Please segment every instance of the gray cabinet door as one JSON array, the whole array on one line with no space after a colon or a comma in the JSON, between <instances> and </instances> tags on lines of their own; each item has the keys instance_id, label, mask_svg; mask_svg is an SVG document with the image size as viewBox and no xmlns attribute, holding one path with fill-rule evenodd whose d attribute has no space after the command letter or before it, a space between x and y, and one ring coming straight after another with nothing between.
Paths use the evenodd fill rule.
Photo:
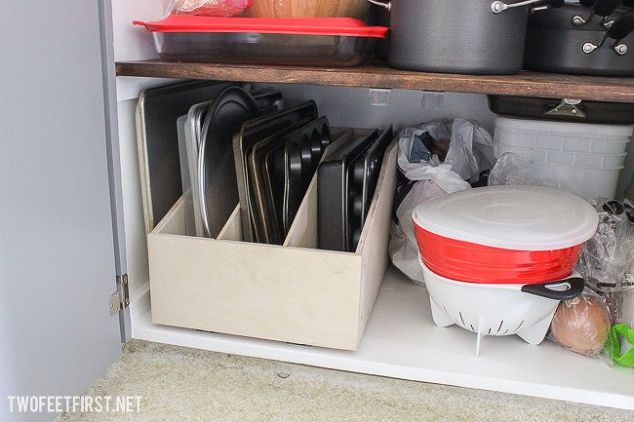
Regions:
<instances>
[{"instance_id":1,"label":"gray cabinet door","mask_svg":"<svg viewBox=\"0 0 634 422\"><path fill-rule=\"evenodd\" d=\"M115 291L115 252L108 156L108 103L105 98L108 63L104 66L103 3L97 0L7 0L0 2L0 410L0 420L51 420L55 415L8 415L7 395L60 395L79 394L119 356L121 342L118 316L110 316L108 296Z\"/></svg>"}]
</instances>

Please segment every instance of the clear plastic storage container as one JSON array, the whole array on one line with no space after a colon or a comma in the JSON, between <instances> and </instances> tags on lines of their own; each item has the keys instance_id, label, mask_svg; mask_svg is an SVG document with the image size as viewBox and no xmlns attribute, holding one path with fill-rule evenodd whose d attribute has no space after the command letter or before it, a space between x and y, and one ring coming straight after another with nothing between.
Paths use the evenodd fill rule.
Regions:
<instances>
[{"instance_id":1,"label":"clear plastic storage container","mask_svg":"<svg viewBox=\"0 0 634 422\"><path fill-rule=\"evenodd\" d=\"M371 38L384 38L389 28L366 25L363 21L351 18L272 19L250 18L220 18L180 15L173 15L157 22L147 22L135 21L134 24L143 26L153 34L157 52L165 60L186 61L237 63L330 66L354 66L362 61L367 40Z\"/></svg>"},{"instance_id":2,"label":"clear plastic storage container","mask_svg":"<svg viewBox=\"0 0 634 422\"><path fill-rule=\"evenodd\" d=\"M504 118L496 118L494 150L497 157L505 153L513 153L530 160L535 171L533 179L549 186L560 187L586 199L596 200L603 199L614 199L621 170L623 170L627 144L631 141L634 126L572 123Z\"/></svg>"}]
</instances>

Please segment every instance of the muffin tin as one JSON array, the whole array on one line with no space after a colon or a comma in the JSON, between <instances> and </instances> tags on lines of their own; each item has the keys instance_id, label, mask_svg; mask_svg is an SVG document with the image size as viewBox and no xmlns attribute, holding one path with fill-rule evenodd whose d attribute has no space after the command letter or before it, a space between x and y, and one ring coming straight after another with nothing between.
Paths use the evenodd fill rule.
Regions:
<instances>
[{"instance_id":1,"label":"muffin tin","mask_svg":"<svg viewBox=\"0 0 634 422\"><path fill-rule=\"evenodd\" d=\"M267 115L257 119L245 122L241 129L233 137L233 151L237 181L237 188L239 192L239 197L243 236L246 241L264 242L266 237L258 236L258 231L255 226L257 222L254 218L257 214L252 207L252 196L251 177L247 168L248 157L256 143L282 132L289 127L305 119L317 119L317 107L313 101L309 101L291 109Z\"/></svg>"},{"instance_id":2,"label":"muffin tin","mask_svg":"<svg viewBox=\"0 0 634 422\"><path fill-rule=\"evenodd\" d=\"M235 138L234 152L241 155L246 175L242 181L241 186L247 206L241 202L242 226L249 226L252 242L282 245L289 230L325 149L330 143L330 132L328 122L325 116L314 120L312 114L317 112L314 103L308 102L291 110L256 121L246 123L253 131L243 131L243 136ZM279 127L277 132L270 129L274 127ZM243 237L246 241L246 228Z\"/></svg>"},{"instance_id":3,"label":"muffin tin","mask_svg":"<svg viewBox=\"0 0 634 422\"><path fill-rule=\"evenodd\" d=\"M284 233L288 233L304 195L317 168L322 155L325 149L331 142L329 125L326 117L322 117L317 120L287 135L283 141L286 145L284 159L285 168L284 187L284 198L282 212L282 217Z\"/></svg>"},{"instance_id":4,"label":"muffin tin","mask_svg":"<svg viewBox=\"0 0 634 422\"><path fill-rule=\"evenodd\" d=\"M359 157L351 168L352 176L349 176L350 183L349 202L349 208L350 212L349 221L352 240L351 249L355 250L357 246L364 226L366 221L368 212L377 183L380 169L386 149L393 140L393 129L391 127L382 132L378 139L370 145L368 149Z\"/></svg>"},{"instance_id":5,"label":"muffin tin","mask_svg":"<svg viewBox=\"0 0 634 422\"><path fill-rule=\"evenodd\" d=\"M323 249L353 252L357 247L369 205L375 188L380 166L376 164L382 157L391 139L392 129L390 128L382 132L375 130L366 135L355 137L352 141L342 145L325 161L320 164L318 172L318 225L319 247Z\"/></svg>"}]
</instances>

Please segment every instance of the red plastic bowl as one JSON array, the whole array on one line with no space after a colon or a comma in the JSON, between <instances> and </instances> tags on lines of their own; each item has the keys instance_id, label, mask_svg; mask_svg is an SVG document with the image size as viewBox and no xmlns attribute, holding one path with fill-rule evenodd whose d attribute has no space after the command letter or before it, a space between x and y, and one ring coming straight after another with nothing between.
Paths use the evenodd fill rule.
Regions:
<instances>
[{"instance_id":1,"label":"red plastic bowl","mask_svg":"<svg viewBox=\"0 0 634 422\"><path fill-rule=\"evenodd\" d=\"M414 223L417 242L422 260L429 269L440 276L457 281L486 284L534 284L563 279L570 276L581 252L582 245L557 250L541 251L523 251L489 247L467 242L446 238L423 229Z\"/></svg>"}]
</instances>

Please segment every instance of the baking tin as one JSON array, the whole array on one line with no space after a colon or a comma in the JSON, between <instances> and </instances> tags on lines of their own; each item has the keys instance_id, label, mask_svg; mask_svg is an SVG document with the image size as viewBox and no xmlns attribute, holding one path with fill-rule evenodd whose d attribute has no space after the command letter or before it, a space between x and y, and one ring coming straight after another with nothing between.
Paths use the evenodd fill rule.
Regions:
<instances>
[{"instance_id":1,"label":"baking tin","mask_svg":"<svg viewBox=\"0 0 634 422\"><path fill-rule=\"evenodd\" d=\"M247 155L249 183L249 198L251 205L250 210L256 242L271 244L282 244L285 237L285 232L283 228L282 212L284 192L284 169L278 169L279 177L273 181L273 175L266 163L273 160L272 156L276 153L282 158L285 149L284 136L309 123L311 119L305 118L293 125L287 127L271 136L256 143L249 151Z\"/></svg>"},{"instance_id":2,"label":"baking tin","mask_svg":"<svg viewBox=\"0 0 634 422\"><path fill-rule=\"evenodd\" d=\"M318 114L316 105L312 100L295 107L281 112L267 115L258 119L245 122L233 137L233 153L235 165L235 169L241 214L241 220L244 240L250 242L256 241L252 208L249 190L249 176L247 170L247 161L248 151L256 143L292 125L305 118L316 119Z\"/></svg>"},{"instance_id":3,"label":"baking tin","mask_svg":"<svg viewBox=\"0 0 634 422\"><path fill-rule=\"evenodd\" d=\"M375 141L379 135L379 130L374 130L370 134L355 138L350 142L342 145L326 160L319 165L318 174L318 227L319 247L323 249L341 251L351 251L353 242L349 224L349 169L353 164L353 159L357 157Z\"/></svg>"},{"instance_id":4,"label":"baking tin","mask_svg":"<svg viewBox=\"0 0 634 422\"><path fill-rule=\"evenodd\" d=\"M385 151L392 141L393 137L393 130L391 126L388 129L384 130L376 140L355 160L353 165L348 169L349 173L348 177L350 185L349 188L350 191L348 200L350 213L349 218L349 223L352 242L351 249L356 250L368 213L376 187Z\"/></svg>"},{"instance_id":5,"label":"baking tin","mask_svg":"<svg viewBox=\"0 0 634 422\"><path fill-rule=\"evenodd\" d=\"M199 198L205 237L216 237L239 202L239 198L234 159L231 146L234 134L238 132L244 123L259 116L259 110L253 97L245 90L235 87L229 87L219 94L207 113L203 127L198 160Z\"/></svg>"},{"instance_id":6,"label":"baking tin","mask_svg":"<svg viewBox=\"0 0 634 422\"><path fill-rule=\"evenodd\" d=\"M183 194L180 167L180 158L176 120L187 112L192 105L215 97L231 84L203 81L194 81L174 84L160 87L147 89L140 94L136 109L137 144L146 231L149 233Z\"/></svg>"}]
</instances>

